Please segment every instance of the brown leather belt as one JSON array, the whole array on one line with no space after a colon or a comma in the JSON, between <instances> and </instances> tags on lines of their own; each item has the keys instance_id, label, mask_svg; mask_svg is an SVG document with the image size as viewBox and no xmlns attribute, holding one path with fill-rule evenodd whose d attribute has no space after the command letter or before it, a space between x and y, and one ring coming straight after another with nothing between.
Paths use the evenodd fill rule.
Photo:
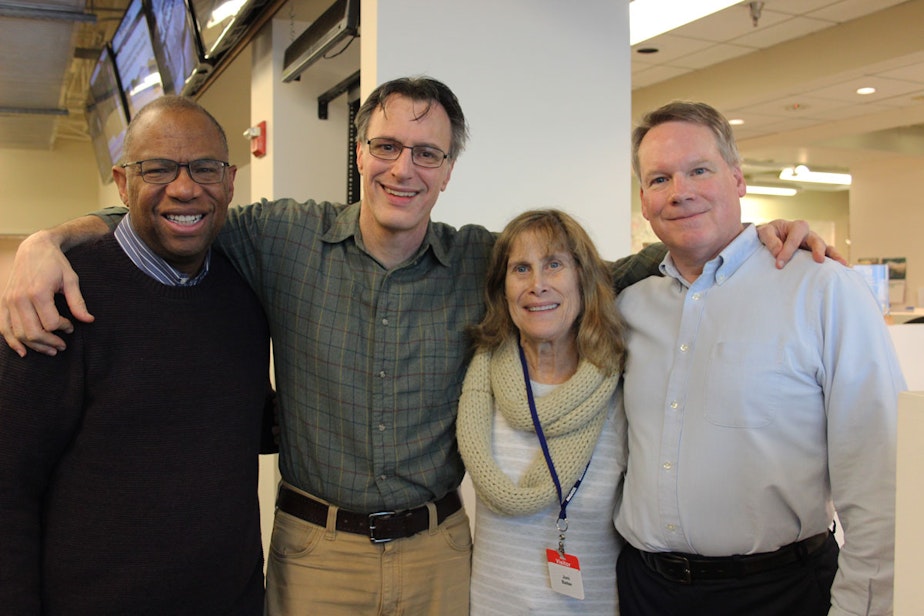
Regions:
<instances>
[{"instance_id":1,"label":"brown leather belt","mask_svg":"<svg viewBox=\"0 0 924 616\"><path fill-rule=\"evenodd\" d=\"M364 514L338 509L335 528L340 531L368 536L373 543L381 543L412 536L429 528L429 511L426 505L412 509L400 511L386 511ZM282 486L277 497L277 508L284 512L316 525L326 526L329 506L325 504ZM435 503L438 524L463 507L457 490L453 490Z\"/></svg>"},{"instance_id":2,"label":"brown leather belt","mask_svg":"<svg viewBox=\"0 0 924 616\"><path fill-rule=\"evenodd\" d=\"M639 551L643 561L651 570L672 581L687 584L699 581L738 578L775 569L799 562L820 549L831 535L829 531L783 547L773 552L725 557L705 557L696 555L671 552L654 553Z\"/></svg>"}]
</instances>

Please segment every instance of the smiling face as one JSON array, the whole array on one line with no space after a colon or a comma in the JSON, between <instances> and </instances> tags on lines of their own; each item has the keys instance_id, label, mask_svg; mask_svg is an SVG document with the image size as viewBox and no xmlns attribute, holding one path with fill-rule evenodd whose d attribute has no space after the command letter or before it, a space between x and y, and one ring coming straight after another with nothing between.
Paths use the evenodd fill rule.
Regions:
<instances>
[{"instance_id":1,"label":"smiling face","mask_svg":"<svg viewBox=\"0 0 924 616\"><path fill-rule=\"evenodd\" d=\"M407 259L418 248L424 237L431 213L440 193L448 184L454 164L452 159L445 160L439 168L428 168L415 165L411 159L411 150L405 149L395 161L377 159L371 155L365 142L357 143L357 165L363 181L363 196L360 217L360 226L367 249L374 255L387 261L395 260L386 256L398 254ZM416 101L399 95L393 95L371 114L365 139L387 138L408 146L431 146L450 153L452 135L449 117L443 107L437 102Z\"/></svg>"},{"instance_id":2,"label":"smiling face","mask_svg":"<svg viewBox=\"0 0 924 616\"><path fill-rule=\"evenodd\" d=\"M507 266L505 284L505 295L511 318L520 332L522 345L535 347L542 344L550 344L564 348L574 347L576 332L575 323L582 310L582 300L578 267L572 255L562 247L550 247L544 238L533 232L526 232L512 241Z\"/></svg>"},{"instance_id":3,"label":"smiling face","mask_svg":"<svg viewBox=\"0 0 924 616\"><path fill-rule=\"evenodd\" d=\"M117 166L112 171L123 202L128 205L134 230L153 251L178 270L191 275L199 272L209 247L226 219L228 205L233 195L233 180L237 169L233 166L225 169L221 183L201 185L191 179L186 168L180 168L178 177L172 183L160 185L143 182L138 165L124 168ZM159 158L185 163L201 159L227 161L228 153L216 128L207 117L198 111L186 109L154 109L138 117L131 142L131 151L126 152L126 159L131 162Z\"/></svg>"},{"instance_id":4,"label":"smiling face","mask_svg":"<svg viewBox=\"0 0 924 616\"><path fill-rule=\"evenodd\" d=\"M691 281L702 272L702 266L728 245L742 231L740 199L745 194L746 186L740 167L726 162L719 151L715 137L708 127L690 122L671 121L652 127L640 143L638 154L642 212L656 234L668 247L675 263L686 278Z\"/></svg>"}]
</instances>

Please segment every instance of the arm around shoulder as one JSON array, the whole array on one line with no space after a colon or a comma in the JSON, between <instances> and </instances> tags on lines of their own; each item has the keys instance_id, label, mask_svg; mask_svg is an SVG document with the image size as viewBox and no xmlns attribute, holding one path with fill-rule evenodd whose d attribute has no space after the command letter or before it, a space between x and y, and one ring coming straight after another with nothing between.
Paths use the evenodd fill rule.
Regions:
<instances>
[{"instance_id":1,"label":"arm around shoulder","mask_svg":"<svg viewBox=\"0 0 924 616\"><path fill-rule=\"evenodd\" d=\"M644 248L637 253L618 260L610 264L610 270L613 278L614 288L617 293L634 284L651 276L661 276L659 266L669 250L663 243L654 243Z\"/></svg>"},{"instance_id":2,"label":"arm around shoulder","mask_svg":"<svg viewBox=\"0 0 924 616\"><path fill-rule=\"evenodd\" d=\"M0 331L9 346L21 356L25 355L27 347L44 354L53 355L65 348L64 340L53 333L58 331L73 332L73 324L59 313L54 302L54 293L63 293L74 317L81 321L90 322L94 319L88 311L80 292L78 279L63 251L106 234L110 226L97 216L85 216L61 224L51 229L36 232L23 241L16 253L10 278L0 301Z\"/></svg>"}]
</instances>

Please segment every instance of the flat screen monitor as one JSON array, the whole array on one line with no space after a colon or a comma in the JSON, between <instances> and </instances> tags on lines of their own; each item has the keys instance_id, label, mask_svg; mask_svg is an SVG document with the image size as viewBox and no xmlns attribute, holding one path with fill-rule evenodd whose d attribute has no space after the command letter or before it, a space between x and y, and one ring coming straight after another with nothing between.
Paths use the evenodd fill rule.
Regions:
<instances>
[{"instance_id":1,"label":"flat screen monitor","mask_svg":"<svg viewBox=\"0 0 924 616\"><path fill-rule=\"evenodd\" d=\"M268 2L266 0L191 0L191 8L203 49L204 59L213 61L240 39L256 11Z\"/></svg>"},{"instance_id":2,"label":"flat screen monitor","mask_svg":"<svg viewBox=\"0 0 924 616\"><path fill-rule=\"evenodd\" d=\"M128 116L121 86L118 79L111 49L107 45L101 52L90 78L86 115L89 133L94 146L101 179L105 184L112 181L111 166L121 159L125 135L128 125Z\"/></svg>"},{"instance_id":3,"label":"flat screen monitor","mask_svg":"<svg viewBox=\"0 0 924 616\"><path fill-rule=\"evenodd\" d=\"M153 47L160 71L164 92L168 94L192 95L211 70L211 66L203 62L204 56L196 33L194 21L186 0L146 0L152 20Z\"/></svg>"},{"instance_id":4,"label":"flat screen monitor","mask_svg":"<svg viewBox=\"0 0 924 616\"><path fill-rule=\"evenodd\" d=\"M152 38L146 11L141 0L132 0L129 5L123 18L113 36L112 44L118 76L123 89L130 117L134 117L145 104L163 95L164 90L156 57L154 53Z\"/></svg>"}]
</instances>

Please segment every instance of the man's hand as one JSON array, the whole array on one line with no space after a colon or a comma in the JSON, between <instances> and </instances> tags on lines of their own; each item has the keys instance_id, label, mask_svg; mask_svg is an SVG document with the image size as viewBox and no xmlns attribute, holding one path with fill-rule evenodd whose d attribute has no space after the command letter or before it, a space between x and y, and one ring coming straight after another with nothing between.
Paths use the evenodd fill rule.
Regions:
<instances>
[{"instance_id":1,"label":"man's hand","mask_svg":"<svg viewBox=\"0 0 924 616\"><path fill-rule=\"evenodd\" d=\"M58 313L54 300L54 293L62 292L74 317L81 321L92 322L94 318L88 311L79 289L77 276L59 247L59 243L50 231L40 231L25 239L17 251L11 276L0 302L0 331L9 346L21 356L25 356L27 347L35 351L53 356L66 348L64 340L52 332L59 331L71 333L75 327L70 321Z\"/></svg>"},{"instance_id":2,"label":"man's hand","mask_svg":"<svg viewBox=\"0 0 924 616\"><path fill-rule=\"evenodd\" d=\"M789 221L778 219L765 224L758 225L757 230L760 240L776 259L776 267L781 270L789 261L798 249L810 250L816 262L822 263L826 256L846 266L846 261L834 247L826 245L825 241L816 233L811 230L806 222L802 220Z\"/></svg>"}]
</instances>

